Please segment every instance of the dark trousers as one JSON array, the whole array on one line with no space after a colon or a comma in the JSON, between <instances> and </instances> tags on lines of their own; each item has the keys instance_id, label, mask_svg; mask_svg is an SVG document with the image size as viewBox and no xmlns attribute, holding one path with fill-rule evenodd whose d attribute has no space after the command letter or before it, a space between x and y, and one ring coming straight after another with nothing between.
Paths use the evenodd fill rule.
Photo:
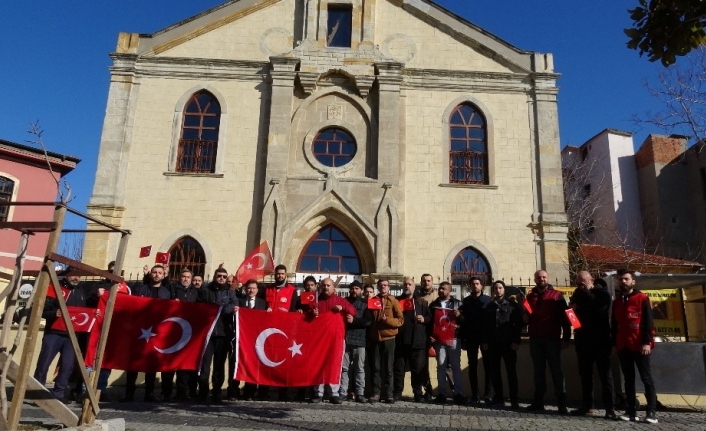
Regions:
<instances>
[{"instance_id":1,"label":"dark trousers","mask_svg":"<svg viewBox=\"0 0 706 431\"><path fill-rule=\"evenodd\" d=\"M199 377L199 397L205 399L208 394L208 379L211 372L211 362L213 362L213 371L211 380L212 386L211 397L220 399L221 395L221 391L225 378L225 363L227 359L228 347L229 343L225 336L212 336L209 341L205 350L202 360L202 364Z\"/></svg>"},{"instance_id":2,"label":"dark trousers","mask_svg":"<svg viewBox=\"0 0 706 431\"><path fill-rule=\"evenodd\" d=\"M138 372L126 372L126 389L125 394L126 398L133 398L136 390L136 381L138 376ZM154 391L156 378L156 372L151 373L145 373L145 397L152 396L154 395Z\"/></svg>"},{"instance_id":3,"label":"dark trousers","mask_svg":"<svg viewBox=\"0 0 706 431\"><path fill-rule=\"evenodd\" d=\"M582 388L582 407L586 409L591 409L594 404L593 381L593 366L596 365L601 383L603 404L606 410L614 410L614 397L613 380L610 367L611 345L599 346L592 343L583 343L576 341L576 349L579 372L581 378Z\"/></svg>"},{"instance_id":4,"label":"dark trousers","mask_svg":"<svg viewBox=\"0 0 706 431\"><path fill-rule=\"evenodd\" d=\"M233 343L229 343L228 348L228 376L227 374L228 387L227 392L229 397L240 397L240 381L234 379L235 373L235 352Z\"/></svg>"},{"instance_id":5,"label":"dark trousers","mask_svg":"<svg viewBox=\"0 0 706 431\"><path fill-rule=\"evenodd\" d=\"M414 395L422 395L423 375L426 353L426 349L416 349L409 345L395 345L393 372L394 378L394 395L401 395L404 389L405 372L408 368L411 373L411 384Z\"/></svg>"},{"instance_id":6,"label":"dark trousers","mask_svg":"<svg viewBox=\"0 0 706 431\"><path fill-rule=\"evenodd\" d=\"M172 396L174 385L174 378L176 374L176 371L172 371L168 372L161 372L161 380L162 398L169 398Z\"/></svg>"},{"instance_id":7,"label":"dark trousers","mask_svg":"<svg viewBox=\"0 0 706 431\"><path fill-rule=\"evenodd\" d=\"M54 386L51 392L56 398L64 398L66 389L68 385L76 360L70 339L66 336L50 333L46 333L43 337L40 351L35 370L34 377L40 384L45 385L49 368L56 354L60 354L58 375L54 382Z\"/></svg>"},{"instance_id":8,"label":"dark trousers","mask_svg":"<svg viewBox=\"0 0 706 431\"><path fill-rule=\"evenodd\" d=\"M371 368L373 379L373 395L381 395L384 386L386 397L391 398L393 389L393 370L395 346L395 338L389 340L373 342L371 346L373 355L371 363Z\"/></svg>"},{"instance_id":9,"label":"dark trousers","mask_svg":"<svg viewBox=\"0 0 706 431\"><path fill-rule=\"evenodd\" d=\"M504 401L504 391L501 370L501 359L504 363L508 381L509 393L510 401L514 403L518 401L518 380L516 368L517 360L517 352L511 349L510 344L500 345L496 345L490 344L487 351L485 351L483 357L487 359L487 363L490 371L494 392L494 400L499 401Z\"/></svg>"},{"instance_id":10,"label":"dark trousers","mask_svg":"<svg viewBox=\"0 0 706 431\"><path fill-rule=\"evenodd\" d=\"M547 389L546 384L546 366L549 366L557 400L559 406L564 408L566 400L565 382L561 366L560 352L561 348L561 342L559 338L530 339L530 355L533 363L534 381L534 399L533 403L543 405L543 399Z\"/></svg>"},{"instance_id":11,"label":"dark trousers","mask_svg":"<svg viewBox=\"0 0 706 431\"><path fill-rule=\"evenodd\" d=\"M468 364L468 372L471 389L471 396L474 398L479 395L478 389L479 385L477 369L478 367L478 354L481 344L480 339L470 339L466 341ZM484 396L488 396L490 394L491 384L490 366L485 353L481 351L484 370Z\"/></svg>"},{"instance_id":12,"label":"dark trousers","mask_svg":"<svg viewBox=\"0 0 706 431\"><path fill-rule=\"evenodd\" d=\"M647 405L646 409L648 413L656 411L656 404L657 400L655 388L651 372L650 355L643 355L639 352L631 351L627 349L622 349L618 354L622 373L624 377L626 401L627 407L626 414L632 416L636 416L636 410L635 369L636 366L644 386Z\"/></svg>"}]
</instances>

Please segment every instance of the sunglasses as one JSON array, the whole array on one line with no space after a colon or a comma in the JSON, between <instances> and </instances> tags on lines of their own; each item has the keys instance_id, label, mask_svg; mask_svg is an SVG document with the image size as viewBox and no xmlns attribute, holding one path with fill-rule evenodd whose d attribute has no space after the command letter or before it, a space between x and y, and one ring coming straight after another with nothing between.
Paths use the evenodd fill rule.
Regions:
<instances>
[{"instance_id":1,"label":"sunglasses","mask_svg":"<svg viewBox=\"0 0 706 431\"><path fill-rule=\"evenodd\" d=\"M219 274L221 275L216 275L216 278L227 278L227 275L225 275Z\"/></svg>"}]
</instances>

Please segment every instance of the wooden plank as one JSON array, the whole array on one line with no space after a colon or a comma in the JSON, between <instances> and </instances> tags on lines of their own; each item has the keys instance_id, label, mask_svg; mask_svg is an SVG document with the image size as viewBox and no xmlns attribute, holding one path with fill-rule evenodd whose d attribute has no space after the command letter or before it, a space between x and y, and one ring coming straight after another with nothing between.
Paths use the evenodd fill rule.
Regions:
<instances>
[{"instance_id":1,"label":"wooden plank","mask_svg":"<svg viewBox=\"0 0 706 431\"><path fill-rule=\"evenodd\" d=\"M89 382L82 354L77 339L63 295L61 291L61 286L51 261L47 261L45 265L45 270L49 272L51 281L53 285L57 300L59 304L62 316L61 316L67 329L77 363L78 369L80 372L84 382ZM86 393L97 415L100 410L98 406L98 401L93 390L87 390Z\"/></svg>"},{"instance_id":2,"label":"wooden plank","mask_svg":"<svg viewBox=\"0 0 706 431\"><path fill-rule=\"evenodd\" d=\"M98 344L93 369L90 376L88 385L92 388L96 389L104 352L112 319L115 301L117 296L117 284L114 284L110 290L108 302L106 306L105 313ZM113 272L118 273L122 272L130 234L126 233L121 236ZM88 403L85 399L80 419L80 424L93 423L95 419L95 414L89 407Z\"/></svg>"},{"instance_id":3,"label":"wooden plank","mask_svg":"<svg viewBox=\"0 0 706 431\"><path fill-rule=\"evenodd\" d=\"M65 405L51 394L47 389L31 376L27 376L27 394L26 398L33 401L41 408L55 418L68 427L76 426L78 422L78 417ZM14 361L10 360L10 366L8 370L8 379L14 384L16 383L19 370L19 366ZM0 367L3 367L9 358L6 352L0 352ZM16 425L10 429L17 429Z\"/></svg>"},{"instance_id":4,"label":"wooden plank","mask_svg":"<svg viewBox=\"0 0 706 431\"><path fill-rule=\"evenodd\" d=\"M99 269L94 267L53 252L47 253L47 258L53 261L59 262L84 272L110 280L116 283L120 283L124 282L123 277L118 276L108 271Z\"/></svg>"},{"instance_id":5,"label":"wooden plank","mask_svg":"<svg viewBox=\"0 0 706 431\"><path fill-rule=\"evenodd\" d=\"M35 366L34 355L42 317L42 312L46 298L46 294L49 283L49 276L47 272L41 271L37 280L33 302L31 305L33 310L37 310L37 312L31 313L25 337L23 349L19 364L12 401L8 415L8 424L10 429L18 429L23 403L30 373L30 369ZM55 251L58 246L60 234L59 229L55 229L49 236L47 244L47 254ZM56 205L54 213L54 220L58 226L63 226L63 222L66 214L66 207L62 205Z\"/></svg>"},{"instance_id":6,"label":"wooden plank","mask_svg":"<svg viewBox=\"0 0 706 431\"><path fill-rule=\"evenodd\" d=\"M57 222L19 221L13 221L7 222L0 222L0 229L14 229L20 231L51 231L57 228Z\"/></svg>"}]
</instances>

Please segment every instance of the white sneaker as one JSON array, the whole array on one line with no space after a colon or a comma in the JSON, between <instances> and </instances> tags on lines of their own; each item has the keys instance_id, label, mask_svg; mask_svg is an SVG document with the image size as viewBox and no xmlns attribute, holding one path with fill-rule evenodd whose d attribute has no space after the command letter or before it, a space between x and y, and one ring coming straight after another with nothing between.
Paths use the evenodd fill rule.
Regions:
<instances>
[{"instance_id":1,"label":"white sneaker","mask_svg":"<svg viewBox=\"0 0 706 431\"><path fill-rule=\"evenodd\" d=\"M636 416L631 416L627 414L624 414L619 416L619 419L623 421L638 422L638 417Z\"/></svg>"},{"instance_id":2,"label":"white sneaker","mask_svg":"<svg viewBox=\"0 0 706 431\"><path fill-rule=\"evenodd\" d=\"M645 418L644 419L645 422L652 424L657 424L658 422L655 412L648 412Z\"/></svg>"}]
</instances>

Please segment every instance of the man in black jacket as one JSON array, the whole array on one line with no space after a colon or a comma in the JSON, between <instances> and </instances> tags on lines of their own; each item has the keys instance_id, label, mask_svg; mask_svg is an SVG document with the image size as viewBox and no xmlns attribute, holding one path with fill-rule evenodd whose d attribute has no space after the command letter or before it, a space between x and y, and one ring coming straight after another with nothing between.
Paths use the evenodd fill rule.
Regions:
<instances>
[{"instance_id":1,"label":"man in black jacket","mask_svg":"<svg viewBox=\"0 0 706 431\"><path fill-rule=\"evenodd\" d=\"M59 373L54 382L54 386L50 391L54 396L64 402L68 402L65 392L76 362L75 354L67 331L57 330L51 328L56 320L62 318L58 300L52 287L50 285L43 311L42 316L46 321L45 330L34 376L37 381L44 386L50 365L57 353L60 353L59 366ZM80 282L80 276L71 274L71 268L67 268L65 277L62 281L62 289L67 306L74 306L85 307L96 302L93 291Z\"/></svg>"},{"instance_id":2,"label":"man in black jacket","mask_svg":"<svg viewBox=\"0 0 706 431\"><path fill-rule=\"evenodd\" d=\"M485 364L489 364L491 377L495 394L491 402L495 407L504 405L503 385L501 373L501 359L505 364L512 408L519 409L518 398L518 381L516 368L517 354L521 340L521 336L523 308L515 301L508 300L505 295L505 285L503 281L499 280L493 283L492 287L493 299L485 308L482 325L482 342L483 356L488 358Z\"/></svg>"},{"instance_id":3,"label":"man in black jacket","mask_svg":"<svg viewBox=\"0 0 706 431\"><path fill-rule=\"evenodd\" d=\"M403 292L397 299L401 306L404 318L404 324L400 327L396 337L395 356L393 368L394 378L394 385L393 400L400 401L404 388L405 370L409 367L411 374L411 383L415 402L423 401L422 387L424 383L424 367L426 363L427 344L429 329L432 319L429 307L425 300L414 296L415 284L411 277L405 277L403 285Z\"/></svg>"},{"instance_id":4,"label":"man in black jacket","mask_svg":"<svg viewBox=\"0 0 706 431\"><path fill-rule=\"evenodd\" d=\"M613 388L613 382L610 368L611 344L611 336L610 315L612 299L606 288L599 284L594 284L594 279L588 271L580 271L576 277L576 288L570 300L570 305L582 326L574 331L575 345L583 392L582 406L571 412L572 415L581 416L591 413L593 406L593 363L597 368L602 387L602 396L607 418L616 420L617 416L614 411Z\"/></svg>"},{"instance_id":5,"label":"man in black jacket","mask_svg":"<svg viewBox=\"0 0 706 431\"><path fill-rule=\"evenodd\" d=\"M198 290L198 302L217 304L222 307L220 315L216 322L215 326L204 353L199 378L199 402L207 402L209 388L208 379L211 372L211 362L213 362L211 401L216 404L222 403L221 391L225 378L225 367L230 341L233 337L234 332L233 323L233 311L240 304L235 292L230 290L226 280L229 274L225 268L220 267L215 271L213 281L207 286Z\"/></svg>"},{"instance_id":6,"label":"man in black jacket","mask_svg":"<svg viewBox=\"0 0 706 431\"><path fill-rule=\"evenodd\" d=\"M257 281L253 279L249 279L244 285L245 293L244 297L239 299L239 307L265 311L268 309L266 301L262 298L258 296L259 288ZM243 399L250 401L254 399L257 389L257 384L245 383L244 386L242 395ZM234 311L238 311L237 307ZM230 378L234 377L232 374Z\"/></svg>"},{"instance_id":7,"label":"man in black jacket","mask_svg":"<svg viewBox=\"0 0 706 431\"><path fill-rule=\"evenodd\" d=\"M146 283L138 283L131 288L131 295L157 299L172 299L172 292L171 285L165 281L166 272L163 266L156 265L152 267L144 281L149 281ZM133 402L136 389L137 372L126 372L126 377L125 396L118 401L122 402ZM145 373L145 389L144 402L154 402L158 400L154 396L154 389L156 378L156 373ZM172 383L165 385L164 380L163 381L162 391L169 389Z\"/></svg>"},{"instance_id":8,"label":"man in black jacket","mask_svg":"<svg viewBox=\"0 0 706 431\"><path fill-rule=\"evenodd\" d=\"M486 306L491 302L491 298L483 293L483 286L479 277L471 277L469 281L470 283L470 293L467 297L463 299L461 310L464 320L461 329L462 336L467 350L469 382L471 387L471 397L470 402L475 403L479 402L479 385L477 369L478 367L478 356L482 341L482 324ZM484 398L487 403L491 402L490 395L491 381L489 369L490 367L486 355L481 351L484 370Z\"/></svg>"},{"instance_id":9,"label":"man in black jacket","mask_svg":"<svg viewBox=\"0 0 706 431\"><path fill-rule=\"evenodd\" d=\"M357 311L356 315L346 315L345 351L342 364L341 382L339 392L339 399L355 400L360 403L368 402L364 394L365 386L366 333L372 318L367 308L367 300L362 298L362 284L356 280L349 285L349 295L346 299ZM353 381L352 396L348 392L351 379Z\"/></svg>"}]
</instances>

